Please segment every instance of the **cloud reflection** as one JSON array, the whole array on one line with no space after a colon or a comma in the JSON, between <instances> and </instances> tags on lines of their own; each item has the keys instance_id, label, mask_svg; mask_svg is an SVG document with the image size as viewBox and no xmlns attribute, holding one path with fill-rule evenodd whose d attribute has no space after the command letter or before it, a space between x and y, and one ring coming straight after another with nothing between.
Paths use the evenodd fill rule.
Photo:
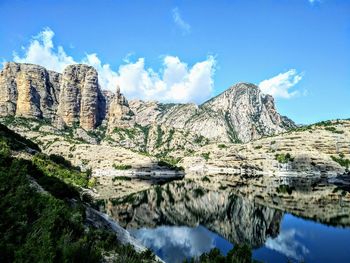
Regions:
<instances>
[{"instance_id":1,"label":"cloud reflection","mask_svg":"<svg viewBox=\"0 0 350 263\"><path fill-rule=\"evenodd\" d=\"M214 243L215 235L204 227L200 226L193 228L188 227L166 226L162 226L154 229L150 229L144 228L136 230L130 230L131 233L147 247L151 248L158 255L167 262L181 262L186 258L200 256L202 253L210 251L215 245Z\"/></svg>"},{"instance_id":2,"label":"cloud reflection","mask_svg":"<svg viewBox=\"0 0 350 263\"><path fill-rule=\"evenodd\" d=\"M273 239L270 238L267 240L265 245L266 247L279 252L290 258L291 258L295 259L299 261L303 260L305 255L309 253L309 249L306 248L301 242L297 240L297 236L301 237L302 235L299 233L294 229L288 229L290 230L282 231L280 234L277 238Z\"/></svg>"}]
</instances>

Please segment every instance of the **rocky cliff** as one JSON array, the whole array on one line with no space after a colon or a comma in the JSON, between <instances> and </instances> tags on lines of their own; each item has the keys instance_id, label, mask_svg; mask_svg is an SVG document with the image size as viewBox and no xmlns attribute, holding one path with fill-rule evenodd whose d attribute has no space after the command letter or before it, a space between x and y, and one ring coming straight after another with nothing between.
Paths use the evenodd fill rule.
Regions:
<instances>
[{"instance_id":1,"label":"rocky cliff","mask_svg":"<svg viewBox=\"0 0 350 263\"><path fill-rule=\"evenodd\" d=\"M262 94L259 88L252 84L240 83L201 105L191 104L164 104L156 102L132 101L130 105L117 87L115 94L102 91L99 85L97 72L93 67L81 64L69 65L62 74L46 70L45 68L35 65L10 62L6 64L0 74L0 116L15 116L50 120L60 127L80 127L86 130L93 130L102 124L106 125L109 135L117 129L127 129L139 127L144 134L145 129L150 130L169 131L160 136L171 137L180 129L184 135L189 133L201 136L212 142L246 142L267 135L275 134L295 126L293 122L286 118L279 115L276 110L273 97ZM159 134L155 133L155 138L149 137L146 133L137 140L146 142L149 140L162 144L159 140ZM183 143L187 141L186 136L177 136L179 141ZM133 145L136 143L128 141L123 145ZM142 147L147 149L147 144ZM151 145L152 150L156 145Z\"/></svg>"},{"instance_id":2,"label":"rocky cliff","mask_svg":"<svg viewBox=\"0 0 350 263\"><path fill-rule=\"evenodd\" d=\"M33 118L46 118L53 120L59 103L60 85L61 75L53 71L49 71L42 67L37 65L12 63L6 63L3 69L0 73L0 116L15 116Z\"/></svg>"},{"instance_id":3,"label":"rocky cliff","mask_svg":"<svg viewBox=\"0 0 350 263\"><path fill-rule=\"evenodd\" d=\"M130 106L136 115L136 122L142 125L148 125L152 123L157 123L165 126L188 130L201 135L213 141L230 142L246 142L267 135L277 134L295 126L292 121L278 113L275 107L274 100L270 95L264 95L256 85L244 83L238 83L224 92L199 106L194 104L164 104L156 102L146 102L138 100L130 102Z\"/></svg>"}]
</instances>

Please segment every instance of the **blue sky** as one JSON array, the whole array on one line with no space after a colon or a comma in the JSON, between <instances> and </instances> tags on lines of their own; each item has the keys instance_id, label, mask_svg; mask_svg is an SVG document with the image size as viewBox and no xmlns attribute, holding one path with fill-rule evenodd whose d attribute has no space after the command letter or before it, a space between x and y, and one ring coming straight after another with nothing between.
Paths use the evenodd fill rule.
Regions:
<instances>
[{"instance_id":1,"label":"blue sky","mask_svg":"<svg viewBox=\"0 0 350 263\"><path fill-rule=\"evenodd\" d=\"M173 1L91 1L84 0L37 1L0 0L0 15L3 21L0 26L0 59L4 61L17 61L38 63L60 72L70 62L84 62L95 66L98 70L104 88L113 89L117 82L128 98L156 99L165 101L192 102L199 103L241 81L260 84L264 92L275 96L279 111L299 123L310 123L326 119L350 117L350 0L289 0Z\"/></svg>"}]
</instances>

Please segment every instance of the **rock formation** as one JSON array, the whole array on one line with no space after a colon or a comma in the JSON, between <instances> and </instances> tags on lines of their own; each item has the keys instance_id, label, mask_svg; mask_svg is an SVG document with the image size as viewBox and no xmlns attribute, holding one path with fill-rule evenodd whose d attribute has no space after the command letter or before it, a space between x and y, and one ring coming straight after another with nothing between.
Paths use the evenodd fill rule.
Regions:
<instances>
[{"instance_id":1,"label":"rock formation","mask_svg":"<svg viewBox=\"0 0 350 263\"><path fill-rule=\"evenodd\" d=\"M55 115L58 104L58 98L60 90L60 74L48 70L40 66L29 64L5 63L4 69L0 73L0 116L14 116L34 118L47 118L53 120Z\"/></svg>"},{"instance_id":2,"label":"rock formation","mask_svg":"<svg viewBox=\"0 0 350 263\"><path fill-rule=\"evenodd\" d=\"M194 104L164 104L156 102L145 102L138 100L130 102L130 106L136 115L136 122L142 125L147 125L155 123L180 129L185 129L201 135L213 141L234 142L245 142L262 137L264 135L272 135L296 126L291 120L278 114L276 110L273 98L271 96L262 94L259 88L253 84L239 83L212 99L198 106Z\"/></svg>"},{"instance_id":3,"label":"rock formation","mask_svg":"<svg viewBox=\"0 0 350 263\"><path fill-rule=\"evenodd\" d=\"M92 67L85 65L69 65L64 71L62 75L61 91L59 105L57 114L67 126L71 126L78 122L82 128L89 130L95 128L99 117L98 114L98 79L96 70Z\"/></svg>"},{"instance_id":4,"label":"rock formation","mask_svg":"<svg viewBox=\"0 0 350 263\"><path fill-rule=\"evenodd\" d=\"M134 119L134 114L130 109L128 103L128 102L124 96L120 93L120 89L117 85L117 90L115 95L110 99L110 103L108 109L108 131L111 132L117 127L122 128L126 128L131 127L135 124Z\"/></svg>"},{"instance_id":5,"label":"rock formation","mask_svg":"<svg viewBox=\"0 0 350 263\"><path fill-rule=\"evenodd\" d=\"M192 104L165 104L154 102L133 101L129 104L118 88L116 94L100 90L97 71L93 67L81 64L69 65L62 74L47 70L40 66L28 64L22 64L10 62L6 64L0 75L0 116L17 116L41 119L48 119L53 122L59 127L71 126L80 127L86 130L92 130L103 123L107 125L108 132L112 133L116 127L127 129L132 128L137 124L141 127L159 127L163 130L179 130L202 136L212 142L246 142L263 136L279 133L296 126L291 120L278 114L272 97L261 93L260 89L253 84L239 83L212 99L200 105ZM186 141L184 136L180 141Z\"/></svg>"}]
</instances>

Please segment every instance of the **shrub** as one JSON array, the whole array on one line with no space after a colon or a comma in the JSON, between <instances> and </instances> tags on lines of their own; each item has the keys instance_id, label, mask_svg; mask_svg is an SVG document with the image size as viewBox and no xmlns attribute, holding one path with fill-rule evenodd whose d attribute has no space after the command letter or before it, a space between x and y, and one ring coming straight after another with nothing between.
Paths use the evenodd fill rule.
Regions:
<instances>
[{"instance_id":1,"label":"shrub","mask_svg":"<svg viewBox=\"0 0 350 263\"><path fill-rule=\"evenodd\" d=\"M294 161L294 158L291 157L290 153L285 154L283 153L279 154L277 154L275 155L275 159L280 163L286 163Z\"/></svg>"},{"instance_id":2,"label":"shrub","mask_svg":"<svg viewBox=\"0 0 350 263\"><path fill-rule=\"evenodd\" d=\"M221 149L227 148L228 147L224 144L218 144L218 148Z\"/></svg>"},{"instance_id":3,"label":"shrub","mask_svg":"<svg viewBox=\"0 0 350 263\"><path fill-rule=\"evenodd\" d=\"M208 152L204 153L202 153L201 155L207 162L210 158L210 153Z\"/></svg>"}]
</instances>

